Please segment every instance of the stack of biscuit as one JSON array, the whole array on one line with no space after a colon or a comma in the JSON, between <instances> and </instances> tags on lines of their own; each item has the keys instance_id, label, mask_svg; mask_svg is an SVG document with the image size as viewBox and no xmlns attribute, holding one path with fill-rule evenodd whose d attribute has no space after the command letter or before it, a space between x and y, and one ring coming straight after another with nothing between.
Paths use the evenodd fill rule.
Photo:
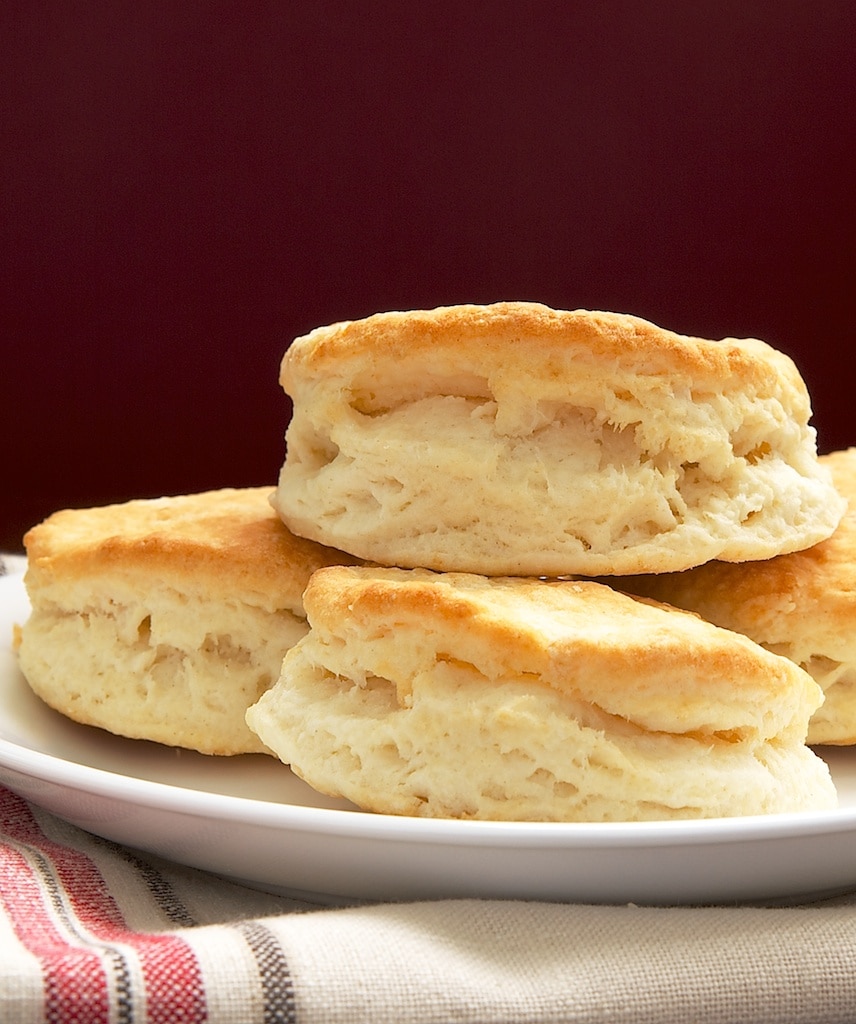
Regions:
<instances>
[{"instance_id":1,"label":"stack of biscuit","mask_svg":"<svg viewBox=\"0 0 856 1024\"><path fill-rule=\"evenodd\" d=\"M628 821L744 815L829 808L837 797L825 763L806 746L807 731L824 699L816 678L773 641L641 593L643 584L715 564L747 570L831 543L846 506L817 450L807 389L792 360L759 340L685 338L632 316L512 302L382 314L317 329L292 343L282 361L281 382L293 405L284 464L269 507L270 488L253 491L255 526L263 522L267 546L244 543L225 492L58 514L28 533L28 588L34 610L20 641L20 664L35 691L68 715L122 733L214 752L271 751L314 788L376 812L419 816L536 821ZM181 502L205 506L204 521L173 536ZM234 734L216 742L207 707L233 689L214 717ZM240 665L252 664L247 682L232 686ZM291 615L287 632L271 626ZM168 715L153 711L171 699Z\"/></svg>"},{"instance_id":2,"label":"stack of biscuit","mask_svg":"<svg viewBox=\"0 0 856 1024\"><path fill-rule=\"evenodd\" d=\"M317 788L382 813L493 819L601 821L707 817L827 807L835 798L825 766L805 745L808 721L823 699L817 683L792 661L694 615L622 593L618 582L635 574L677 572L715 559L744 564L811 547L834 533L845 506L817 455L807 388L791 359L758 340L709 341L676 335L635 317L518 302L388 313L318 329L294 342L283 359L280 381L294 404L275 506L289 530L376 564L315 572L303 597L311 630L285 657L281 678L246 715L250 726L295 772ZM577 578L608 575L610 584Z\"/></svg>"}]
</instances>

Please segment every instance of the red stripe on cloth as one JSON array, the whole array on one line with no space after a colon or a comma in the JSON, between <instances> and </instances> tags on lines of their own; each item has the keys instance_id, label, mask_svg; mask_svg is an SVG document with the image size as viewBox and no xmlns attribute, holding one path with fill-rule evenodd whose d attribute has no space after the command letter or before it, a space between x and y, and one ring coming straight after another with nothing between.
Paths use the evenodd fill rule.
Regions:
<instances>
[{"instance_id":1,"label":"red stripe on cloth","mask_svg":"<svg viewBox=\"0 0 856 1024\"><path fill-rule=\"evenodd\" d=\"M56 927L46 904L50 899L38 882L36 874L24 857L8 844L0 843L0 895L10 921L21 944L40 961L43 976L44 1014L46 1022L60 1020L63 1006L79 1008L81 1020L85 1019L93 1024L107 1024L109 1009L108 983L102 960L97 953L84 949L71 947ZM7 793L0 787L0 809L5 827L10 823Z\"/></svg>"},{"instance_id":2,"label":"red stripe on cloth","mask_svg":"<svg viewBox=\"0 0 856 1024\"><path fill-rule=\"evenodd\" d=\"M201 968L191 947L184 939L174 935L148 935L129 930L96 865L82 853L53 842L43 834L24 801L0 786L0 810L6 835L37 850L48 860L62 891L65 904L88 933L99 942L108 945L124 945L133 949L138 957L145 987L148 1018L153 1024L201 1024L208 1018ZM20 856L13 865L20 878L27 877L26 894L14 886L9 892L21 894L8 899L5 888L3 894L22 942L42 960L46 975L46 996L64 1000L78 997L91 998L89 974L83 973L80 993L67 988L70 972L80 971L82 964L97 966L106 1007L108 981L100 952L86 949L84 936L79 946L72 944L54 928L44 901L51 896L39 886L36 874ZM39 924L34 930L27 926L35 902L40 909ZM47 925L52 936L49 949L44 947L42 936ZM106 1021L107 1017L93 1016L92 1021Z\"/></svg>"}]
</instances>

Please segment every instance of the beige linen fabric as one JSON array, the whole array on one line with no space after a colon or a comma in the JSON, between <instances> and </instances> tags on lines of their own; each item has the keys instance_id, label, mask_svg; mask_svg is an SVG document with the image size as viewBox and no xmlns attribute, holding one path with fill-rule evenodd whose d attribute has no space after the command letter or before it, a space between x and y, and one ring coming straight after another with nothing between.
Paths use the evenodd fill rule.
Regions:
<instances>
[{"instance_id":1,"label":"beige linen fabric","mask_svg":"<svg viewBox=\"0 0 856 1024\"><path fill-rule=\"evenodd\" d=\"M455 1021L479 1022L602 1021L641 1024L705 1024L806 1021L852 1021L856 995L851 959L856 939L854 905L793 909L692 908L676 909L459 901L352 909L277 920L274 927L286 949L294 977L299 1019L329 1024Z\"/></svg>"}]
</instances>

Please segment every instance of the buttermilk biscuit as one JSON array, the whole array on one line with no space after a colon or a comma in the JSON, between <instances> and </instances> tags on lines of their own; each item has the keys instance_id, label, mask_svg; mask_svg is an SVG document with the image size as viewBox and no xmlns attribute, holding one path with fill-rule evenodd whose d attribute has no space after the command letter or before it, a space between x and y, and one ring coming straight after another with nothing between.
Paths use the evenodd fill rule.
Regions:
<instances>
[{"instance_id":1,"label":"buttermilk biscuit","mask_svg":"<svg viewBox=\"0 0 856 1024\"><path fill-rule=\"evenodd\" d=\"M850 508L832 537L805 551L785 555L763 562L740 565L713 563L682 573L620 581L616 584L681 607L691 609L717 625L744 633L765 647L796 662L814 677L825 693L825 701L810 721L808 739L813 744L856 744L856 448L821 456L821 462L831 470L835 482Z\"/></svg>"},{"instance_id":2,"label":"buttermilk biscuit","mask_svg":"<svg viewBox=\"0 0 856 1024\"><path fill-rule=\"evenodd\" d=\"M265 750L244 722L245 711L278 676L284 654L307 630L301 594L313 570L348 557L290 534L269 506L270 487L226 490L56 513L25 535L28 563L25 581L33 611L19 634L18 659L22 671L36 695L68 717L128 737L148 739L217 755Z\"/></svg>"},{"instance_id":3,"label":"buttermilk biscuit","mask_svg":"<svg viewBox=\"0 0 856 1024\"><path fill-rule=\"evenodd\" d=\"M657 572L682 569L715 558L731 561L765 558L814 544L834 531L844 506L818 463L807 388L790 358L757 339L710 341L680 336L632 316L590 311L557 311L531 302L385 313L317 329L293 342L282 360L280 382L294 403L275 505L292 531L383 565L523 576Z\"/></svg>"},{"instance_id":4,"label":"buttermilk biscuit","mask_svg":"<svg viewBox=\"0 0 856 1024\"><path fill-rule=\"evenodd\" d=\"M312 577L304 597L311 630L284 658L282 677L246 714L251 728L294 772L320 791L349 799L364 809L399 815L513 820L606 821L708 817L828 808L836 802L827 766L803 744L808 718L822 698L817 684L793 663L690 614L629 597L597 583L485 577L418 570L343 568L321 569Z\"/></svg>"}]
</instances>

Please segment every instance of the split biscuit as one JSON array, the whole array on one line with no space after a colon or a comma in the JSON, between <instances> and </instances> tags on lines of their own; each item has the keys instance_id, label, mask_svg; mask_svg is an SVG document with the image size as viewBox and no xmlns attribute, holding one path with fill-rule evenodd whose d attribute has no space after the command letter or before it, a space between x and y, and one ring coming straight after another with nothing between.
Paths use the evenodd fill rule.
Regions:
<instances>
[{"instance_id":1,"label":"split biscuit","mask_svg":"<svg viewBox=\"0 0 856 1024\"><path fill-rule=\"evenodd\" d=\"M629 821L746 815L833 807L837 798L826 764L804 745L808 717L823 699L818 685L796 665L694 615L633 598L596 583L433 573L427 570L336 567L315 572L304 596L311 631L285 655L281 679L246 713L249 726L299 776L320 792L346 798L367 811L410 816L539 821Z\"/></svg>"},{"instance_id":2,"label":"split biscuit","mask_svg":"<svg viewBox=\"0 0 856 1024\"><path fill-rule=\"evenodd\" d=\"M731 561L762 559L808 546L831 535L845 508L817 457L808 392L790 358L757 339L711 341L681 336L633 316L583 310L559 311L531 302L504 302L382 314L317 329L293 342L282 360L280 381L294 404L275 504L285 523L296 533L383 565L499 575L540 576L622 574L679 570L716 558Z\"/></svg>"},{"instance_id":3,"label":"split biscuit","mask_svg":"<svg viewBox=\"0 0 856 1024\"><path fill-rule=\"evenodd\" d=\"M731 565L715 562L681 573L613 581L619 586L695 612L717 625L746 634L758 643L800 665L820 684L826 699L809 723L808 742L816 744L856 744L856 447L821 456L820 460L831 472L838 489L850 507L833 536L809 549L762 562Z\"/></svg>"},{"instance_id":4,"label":"split biscuit","mask_svg":"<svg viewBox=\"0 0 856 1024\"><path fill-rule=\"evenodd\" d=\"M68 718L118 734L219 755L264 751L263 745L244 723L245 711L278 676L285 652L308 631L301 594L313 570L349 557L291 534L275 514L269 502L271 486L217 491L57 512L25 535L28 564L25 581L32 609L18 636L18 661L33 692Z\"/></svg>"}]
</instances>

